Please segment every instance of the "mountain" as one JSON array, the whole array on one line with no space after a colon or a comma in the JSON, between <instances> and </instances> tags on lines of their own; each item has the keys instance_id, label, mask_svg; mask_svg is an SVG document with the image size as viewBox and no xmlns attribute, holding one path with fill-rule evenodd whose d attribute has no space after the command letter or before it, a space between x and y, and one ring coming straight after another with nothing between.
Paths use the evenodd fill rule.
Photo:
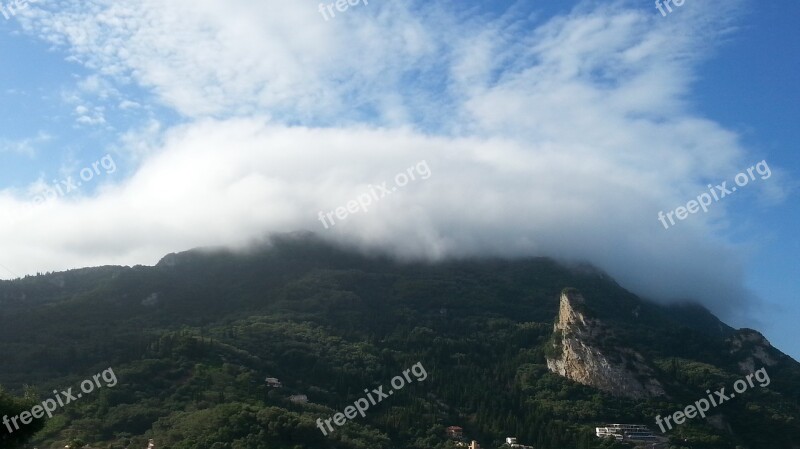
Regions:
<instances>
[{"instance_id":1,"label":"mountain","mask_svg":"<svg viewBox=\"0 0 800 449\"><path fill-rule=\"evenodd\" d=\"M53 417L30 425L42 425L29 447L63 448L66 443L87 442L94 448L144 448L151 438L159 449L456 448L445 432L448 426L461 426L466 437L490 449L501 446L509 435L537 449L625 448L630 445L595 437L593 428L611 423L644 424L661 436L655 417L668 417L714 392L763 372L747 391L664 433L672 448L789 449L800 448L800 366L752 329L733 329L694 303L666 307L635 296L599 270L583 265L566 266L545 258L512 260L476 259L436 262L400 262L385 256L364 254L329 244L311 234L287 234L244 252L208 248L167 255L155 266L88 268L0 282L0 383L21 400L0 392L0 414L11 408L14 414L71 386L77 391L82 382L113 368L116 381L102 386L57 410ZM405 384L344 424L325 428L318 425L382 387L387 391L398 375ZM16 446L0 429L2 448Z\"/></svg>"}]
</instances>

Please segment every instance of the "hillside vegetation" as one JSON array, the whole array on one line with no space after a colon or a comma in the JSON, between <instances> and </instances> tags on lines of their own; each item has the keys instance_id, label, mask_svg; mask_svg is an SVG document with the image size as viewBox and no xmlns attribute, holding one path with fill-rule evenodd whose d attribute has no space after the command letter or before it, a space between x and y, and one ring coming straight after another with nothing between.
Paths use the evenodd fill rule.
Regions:
<instances>
[{"instance_id":1,"label":"hillside vegetation","mask_svg":"<svg viewBox=\"0 0 800 449\"><path fill-rule=\"evenodd\" d=\"M643 301L600 272L585 266L565 267L549 259L455 261L440 263L399 263L383 257L370 257L330 246L309 235L287 235L246 254L207 250L167 255L156 267L103 267L34 276L0 284L0 382L20 400L0 392L0 413L16 413L111 366L120 382L61 408L53 418L33 424L25 432L38 431L28 447L55 448L76 440L101 448L144 448L151 437L161 449L292 449L296 448L387 449L438 449L455 447L443 429L456 424L485 448L500 447L507 435L540 449L622 448L627 446L594 438L593 426L614 422L646 424L658 433L654 417L672 413L743 376L754 352L765 352L774 363L767 368L772 382L767 388L755 388L716 409L711 420L694 419L667 433L673 447L704 449L790 449L800 444L800 366L789 357L741 336L753 333L730 328L698 305L666 307ZM559 314L559 296L566 287L577 290L586 298L585 314L601 319L611 330L600 343L607 348L629 347L649 360L668 395L641 400L616 397L549 372L545 358L554 351L553 325ZM317 418L328 418L419 361L429 374L425 381L412 383L325 437L316 426ZM286 400L295 393L308 396L307 405ZM284 388L268 388L265 377L279 378ZM17 447L0 428L1 447Z\"/></svg>"}]
</instances>

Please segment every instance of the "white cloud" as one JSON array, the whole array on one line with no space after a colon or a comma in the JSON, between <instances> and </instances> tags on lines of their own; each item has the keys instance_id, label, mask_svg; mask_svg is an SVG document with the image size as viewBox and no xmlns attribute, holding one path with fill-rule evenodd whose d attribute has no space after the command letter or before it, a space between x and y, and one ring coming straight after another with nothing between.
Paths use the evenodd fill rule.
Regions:
<instances>
[{"instance_id":1,"label":"white cloud","mask_svg":"<svg viewBox=\"0 0 800 449\"><path fill-rule=\"evenodd\" d=\"M41 131L34 137L14 140L8 139L0 139L0 153L15 153L25 155L29 157L33 157L37 154L38 146L43 143L50 141L53 138L45 132Z\"/></svg>"},{"instance_id":2,"label":"white cloud","mask_svg":"<svg viewBox=\"0 0 800 449\"><path fill-rule=\"evenodd\" d=\"M124 100L120 102L118 106L120 110L137 109L141 107L141 105L140 104L134 101L126 100Z\"/></svg>"},{"instance_id":3,"label":"white cloud","mask_svg":"<svg viewBox=\"0 0 800 449\"><path fill-rule=\"evenodd\" d=\"M80 197L35 208L6 193L0 196L0 207L11 212L0 224L0 245L18 273L112 263L152 263L168 252L203 245L241 245L266 233L307 229L368 248L384 248L406 257L437 257L474 254L539 255L593 262L635 291L660 298L699 298L718 311L753 300L744 287L738 250L715 233L734 199L665 232L655 215L695 197L708 182L724 180L758 160L740 145L737 135L696 114L688 100L696 68L715 29L727 30L737 2L711 6L692 1L668 21L654 11L634 9L621 1L604 7L586 3L568 14L538 24L518 8L498 19L466 17L436 6L373 3L325 23L314 4L231 1L140 1L121 4L98 0L67 4L57 14L39 12L25 24L29 30L66 47L73 57L107 77L144 86L188 119L185 125L167 130L154 121L141 132L129 131L120 140L136 146L137 169L126 182L105 187L94 197ZM426 160L434 173L427 182L415 184L325 231L316 213L331 210L420 160Z\"/></svg>"},{"instance_id":4,"label":"white cloud","mask_svg":"<svg viewBox=\"0 0 800 449\"><path fill-rule=\"evenodd\" d=\"M250 114L264 109L298 118L331 119L358 104L384 103L385 89L395 87L402 73L426 57L434 58L435 41L419 19L398 1L353 11L327 23L317 11L317 5L298 2L253 2L245 0L224 2L184 0L169 1L139 0L122 3L105 0L85 2L62 1L54 12L38 10L23 22L28 30L53 43L66 45L73 58L103 75L125 81L132 80L156 93L163 102L188 116Z\"/></svg>"},{"instance_id":5,"label":"white cloud","mask_svg":"<svg viewBox=\"0 0 800 449\"><path fill-rule=\"evenodd\" d=\"M78 81L78 87L81 92L93 95L103 100L110 98L119 96L118 90L114 88L111 82L95 74Z\"/></svg>"}]
</instances>

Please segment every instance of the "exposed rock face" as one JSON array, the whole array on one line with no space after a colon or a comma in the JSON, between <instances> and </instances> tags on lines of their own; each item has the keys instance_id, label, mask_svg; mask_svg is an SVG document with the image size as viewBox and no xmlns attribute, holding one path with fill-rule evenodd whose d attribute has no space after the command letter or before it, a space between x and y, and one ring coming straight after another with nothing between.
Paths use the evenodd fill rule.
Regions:
<instances>
[{"instance_id":1,"label":"exposed rock face","mask_svg":"<svg viewBox=\"0 0 800 449\"><path fill-rule=\"evenodd\" d=\"M652 377L653 370L647 366L643 357L633 350L622 348L605 349L601 350L596 343L604 336L609 334L609 330L599 320L588 318L581 312L584 299L578 292L573 290L563 292L560 299L559 317L554 329L556 340L554 344L560 355L553 358L548 357L547 364L550 371L585 385L594 387L617 396L639 399L649 397L665 395L662 385Z\"/></svg>"},{"instance_id":2,"label":"exposed rock face","mask_svg":"<svg viewBox=\"0 0 800 449\"><path fill-rule=\"evenodd\" d=\"M773 356L776 351L765 337L760 333L751 329L740 329L733 337L728 340L731 346L731 353L739 356L742 358L739 363L739 367L742 373L751 373L764 366L775 366L778 362L777 357Z\"/></svg>"}]
</instances>

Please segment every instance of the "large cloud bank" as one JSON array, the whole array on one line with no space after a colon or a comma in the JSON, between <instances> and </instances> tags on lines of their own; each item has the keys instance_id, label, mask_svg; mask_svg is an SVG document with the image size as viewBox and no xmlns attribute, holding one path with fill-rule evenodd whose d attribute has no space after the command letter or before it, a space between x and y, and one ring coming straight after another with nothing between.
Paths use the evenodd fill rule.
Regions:
<instances>
[{"instance_id":1,"label":"large cloud bank","mask_svg":"<svg viewBox=\"0 0 800 449\"><path fill-rule=\"evenodd\" d=\"M137 164L132 175L104 186L93 194L33 206L10 190L0 193L0 240L5 264L21 274L99 264L153 263L168 252L206 245L243 245L270 232L311 230L326 238L393 252L406 258L487 255L514 256L539 255L592 262L634 291L661 300L697 298L722 315L744 311L754 298L743 286L740 250L719 237L719 224L725 222L725 202L666 231L656 219L657 211L673 209L705 190L708 183L723 181L756 162L734 133L695 113L689 100L698 65L708 56L707 43L728 32L737 2L712 6L689 1L672 18L622 2L602 5L588 3L543 20L526 1L499 15L402 1L369 2L325 22L314 3L188 0L89 1L57 1L24 16L24 28L111 82L145 88L159 104L180 113L184 123L141 132L129 130L122 141L137 143L117 155L118 163ZM318 216L353 200L423 161L431 172L325 229Z\"/></svg>"}]
</instances>

